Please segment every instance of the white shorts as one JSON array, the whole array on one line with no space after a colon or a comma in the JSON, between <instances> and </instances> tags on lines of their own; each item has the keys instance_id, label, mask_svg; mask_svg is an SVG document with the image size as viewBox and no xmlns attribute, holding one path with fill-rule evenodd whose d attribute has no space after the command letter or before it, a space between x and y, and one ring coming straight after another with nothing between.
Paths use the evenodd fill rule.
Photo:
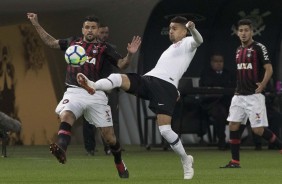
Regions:
<instances>
[{"instance_id":1,"label":"white shorts","mask_svg":"<svg viewBox=\"0 0 282 184\"><path fill-rule=\"evenodd\" d=\"M231 105L229 110L229 114L227 120L227 121L232 122L241 122L241 124L246 124L246 123L249 117L250 124L252 128L259 127L266 127L268 126L268 122L266 110L265 100L265 96L261 94L252 94L254 95L249 95L245 96L241 95L234 95L232 99Z\"/></svg>"},{"instance_id":2,"label":"white shorts","mask_svg":"<svg viewBox=\"0 0 282 184\"><path fill-rule=\"evenodd\" d=\"M55 111L56 113L60 115L63 111L68 110L73 112L77 120L80 116L84 115L85 119L91 124L95 125L97 127L104 127L113 126L111 111L110 106L106 104L108 104L108 99L106 95L103 91L95 91L97 92L93 95L89 95L87 91L81 88L67 88L67 90L64 94L63 98L58 105Z\"/></svg>"}]
</instances>

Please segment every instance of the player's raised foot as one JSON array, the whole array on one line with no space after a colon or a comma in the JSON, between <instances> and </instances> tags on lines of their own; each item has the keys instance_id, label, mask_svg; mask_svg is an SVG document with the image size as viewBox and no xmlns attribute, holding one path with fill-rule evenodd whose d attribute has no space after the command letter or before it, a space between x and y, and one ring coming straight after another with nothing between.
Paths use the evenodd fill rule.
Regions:
<instances>
[{"instance_id":1,"label":"player's raised foot","mask_svg":"<svg viewBox=\"0 0 282 184\"><path fill-rule=\"evenodd\" d=\"M231 160L227 165L219 167L222 168L241 168L240 164L232 162Z\"/></svg>"},{"instance_id":2,"label":"player's raised foot","mask_svg":"<svg viewBox=\"0 0 282 184\"><path fill-rule=\"evenodd\" d=\"M183 165L184 175L184 179L192 179L194 175L193 163L194 161L192 156L190 155L186 155L188 156L185 159L181 159L182 165Z\"/></svg>"},{"instance_id":3,"label":"player's raised foot","mask_svg":"<svg viewBox=\"0 0 282 184\"><path fill-rule=\"evenodd\" d=\"M123 161L119 164L116 164L116 169L117 167L118 173L120 178L129 178L129 173Z\"/></svg>"},{"instance_id":4,"label":"player's raised foot","mask_svg":"<svg viewBox=\"0 0 282 184\"><path fill-rule=\"evenodd\" d=\"M89 94L93 95L95 92L95 84L94 82L89 80L84 74L80 73L78 73L77 76L77 81L80 86L86 90Z\"/></svg>"},{"instance_id":5,"label":"player's raised foot","mask_svg":"<svg viewBox=\"0 0 282 184\"><path fill-rule=\"evenodd\" d=\"M66 162L66 155L64 150L59 146L55 143L51 143L53 144L50 144L50 150L51 154L52 154L56 157L59 162L60 163L65 164Z\"/></svg>"}]
</instances>

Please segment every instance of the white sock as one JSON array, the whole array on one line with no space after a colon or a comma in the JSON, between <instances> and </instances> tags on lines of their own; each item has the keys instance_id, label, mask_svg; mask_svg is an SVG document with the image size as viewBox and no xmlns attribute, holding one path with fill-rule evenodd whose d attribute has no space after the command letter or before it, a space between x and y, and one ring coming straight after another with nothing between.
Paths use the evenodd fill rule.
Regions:
<instances>
[{"instance_id":1,"label":"white sock","mask_svg":"<svg viewBox=\"0 0 282 184\"><path fill-rule=\"evenodd\" d=\"M187 155L181 141L176 133L171 129L171 125L161 125L163 126L159 126L159 130L161 134L167 141L170 145L171 147L182 159L186 159L187 158L186 154Z\"/></svg>"},{"instance_id":2,"label":"white sock","mask_svg":"<svg viewBox=\"0 0 282 184\"><path fill-rule=\"evenodd\" d=\"M97 90L108 91L113 89L117 87L120 87L122 83L122 79L121 74L111 74L109 77L101 79L95 82L95 89Z\"/></svg>"}]
</instances>

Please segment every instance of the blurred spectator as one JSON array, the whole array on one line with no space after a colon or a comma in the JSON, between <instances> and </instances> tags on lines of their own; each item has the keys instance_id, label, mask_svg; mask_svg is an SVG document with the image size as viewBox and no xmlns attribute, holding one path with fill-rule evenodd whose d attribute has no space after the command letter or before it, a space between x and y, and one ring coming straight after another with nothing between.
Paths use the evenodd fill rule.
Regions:
<instances>
[{"instance_id":1,"label":"blurred spectator","mask_svg":"<svg viewBox=\"0 0 282 184\"><path fill-rule=\"evenodd\" d=\"M215 129L218 140L218 149L222 150L226 149L225 130L227 123L226 119L228 115L228 111L232 96L233 95L221 95L214 97L204 97L202 101L202 107L205 113L208 117L208 119L212 119L211 123L212 122ZM231 88L235 88L235 79L236 77L234 73L224 68L224 58L222 54L218 53L214 53L210 59L210 67L202 72L200 79L200 84L199 82L200 87Z\"/></svg>"},{"instance_id":2,"label":"blurred spectator","mask_svg":"<svg viewBox=\"0 0 282 184\"><path fill-rule=\"evenodd\" d=\"M83 117L83 131L84 145L88 155L94 155L94 153L96 148L96 144L95 137L97 131L95 126L91 124L89 124ZM108 93L109 100L108 104L111 108L112 113L113 125L116 137L119 139L119 108L118 103L119 93L119 89L117 88L112 90L112 91ZM108 42L109 40L109 28L106 24L101 24L99 28L99 41L101 42L105 42L111 46L116 50L116 46ZM107 155L111 154L110 148L102 139L104 147L105 154ZM120 73L119 69L113 66L109 66L112 68L112 73Z\"/></svg>"}]
</instances>

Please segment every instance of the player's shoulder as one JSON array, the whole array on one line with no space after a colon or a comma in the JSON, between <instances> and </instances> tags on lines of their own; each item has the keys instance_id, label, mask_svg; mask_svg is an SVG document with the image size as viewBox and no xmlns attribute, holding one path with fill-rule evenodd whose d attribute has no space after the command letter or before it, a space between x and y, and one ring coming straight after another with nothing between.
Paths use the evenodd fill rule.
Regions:
<instances>
[{"instance_id":1,"label":"player's shoulder","mask_svg":"<svg viewBox=\"0 0 282 184\"><path fill-rule=\"evenodd\" d=\"M266 46L263 44L259 42L255 41L254 42L253 44L254 46L255 47L262 50L266 50Z\"/></svg>"}]
</instances>

